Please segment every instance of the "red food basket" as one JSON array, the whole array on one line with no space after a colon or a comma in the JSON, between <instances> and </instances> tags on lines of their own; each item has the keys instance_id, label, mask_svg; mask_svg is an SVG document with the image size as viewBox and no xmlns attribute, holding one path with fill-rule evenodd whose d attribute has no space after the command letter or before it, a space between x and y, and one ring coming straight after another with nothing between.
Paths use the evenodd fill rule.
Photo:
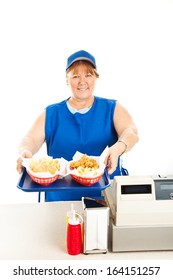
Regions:
<instances>
[{"instance_id":1,"label":"red food basket","mask_svg":"<svg viewBox=\"0 0 173 280\"><path fill-rule=\"evenodd\" d=\"M100 174L99 175L99 176L94 177L90 178L79 176L78 176L74 174L70 174L73 179L80 184L86 186L90 186L98 182L101 178L104 172Z\"/></svg>"},{"instance_id":2,"label":"red food basket","mask_svg":"<svg viewBox=\"0 0 173 280\"><path fill-rule=\"evenodd\" d=\"M54 182L59 178L60 174L57 174L50 177L43 178L35 176L32 174L27 170L28 174L31 178L32 180L39 184L43 186L47 186Z\"/></svg>"}]
</instances>

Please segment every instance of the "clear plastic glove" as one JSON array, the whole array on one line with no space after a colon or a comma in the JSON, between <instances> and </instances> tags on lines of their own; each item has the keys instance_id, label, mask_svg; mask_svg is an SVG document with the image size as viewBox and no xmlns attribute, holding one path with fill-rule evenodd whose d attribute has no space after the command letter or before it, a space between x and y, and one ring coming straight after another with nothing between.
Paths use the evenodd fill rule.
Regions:
<instances>
[{"instance_id":1,"label":"clear plastic glove","mask_svg":"<svg viewBox=\"0 0 173 280\"><path fill-rule=\"evenodd\" d=\"M116 169L118 161L118 157L115 158L112 154L110 154L106 157L105 161L106 167L108 171L108 174L111 175Z\"/></svg>"},{"instance_id":2,"label":"clear plastic glove","mask_svg":"<svg viewBox=\"0 0 173 280\"><path fill-rule=\"evenodd\" d=\"M23 167L22 162L23 162L23 158L32 158L33 156L33 154L29 151L24 149L21 153L19 158L17 160L17 167L16 168L19 174L22 172Z\"/></svg>"},{"instance_id":3,"label":"clear plastic glove","mask_svg":"<svg viewBox=\"0 0 173 280\"><path fill-rule=\"evenodd\" d=\"M124 146L125 145L119 142L116 142L115 144L110 147L107 154L104 162L108 171L108 174L111 175L116 169L118 164L118 160L119 156L123 153Z\"/></svg>"}]
</instances>

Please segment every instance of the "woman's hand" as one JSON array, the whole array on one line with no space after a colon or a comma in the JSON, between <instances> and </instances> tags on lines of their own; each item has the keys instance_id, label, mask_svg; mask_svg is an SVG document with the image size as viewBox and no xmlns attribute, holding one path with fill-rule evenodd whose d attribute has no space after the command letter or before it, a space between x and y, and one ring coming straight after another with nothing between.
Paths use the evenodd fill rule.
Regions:
<instances>
[{"instance_id":1,"label":"woman's hand","mask_svg":"<svg viewBox=\"0 0 173 280\"><path fill-rule=\"evenodd\" d=\"M16 168L19 174L22 172L23 167L22 162L23 162L23 158L32 158L33 154L29 151L24 149L21 153L21 155L17 160L17 167Z\"/></svg>"},{"instance_id":2,"label":"woman's hand","mask_svg":"<svg viewBox=\"0 0 173 280\"><path fill-rule=\"evenodd\" d=\"M115 144L110 147L104 162L108 171L108 174L111 175L116 169L118 164L118 160L119 156L123 154L126 149L126 147L124 143L122 142L118 142L118 140Z\"/></svg>"}]
</instances>

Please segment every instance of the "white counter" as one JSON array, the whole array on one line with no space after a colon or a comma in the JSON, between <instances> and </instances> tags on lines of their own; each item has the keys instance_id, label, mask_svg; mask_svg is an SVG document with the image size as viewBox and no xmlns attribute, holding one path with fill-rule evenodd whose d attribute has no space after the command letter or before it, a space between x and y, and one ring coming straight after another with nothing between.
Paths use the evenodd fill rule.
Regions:
<instances>
[{"instance_id":1,"label":"white counter","mask_svg":"<svg viewBox=\"0 0 173 280\"><path fill-rule=\"evenodd\" d=\"M28 260L26 259L35 260L78 260L76 259L85 260L90 260L94 259L96 260L103 259L107 260L138 259L173 259L173 251L159 252L160 251L150 252L141 252L115 253L109 252L106 254L94 254L86 255L82 254L75 256L68 255L66 251L65 230L65 221L66 213L70 208L70 202L54 202L50 203L18 204L0 204L0 260ZM82 207L81 202L74 202L75 209L80 213L82 213Z\"/></svg>"}]
</instances>

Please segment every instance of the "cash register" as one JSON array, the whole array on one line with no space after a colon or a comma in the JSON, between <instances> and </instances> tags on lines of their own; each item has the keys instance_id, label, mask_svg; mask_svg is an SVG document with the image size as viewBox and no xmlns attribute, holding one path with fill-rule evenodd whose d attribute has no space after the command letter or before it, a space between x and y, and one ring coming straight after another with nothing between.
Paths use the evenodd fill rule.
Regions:
<instances>
[{"instance_id":1,"label":"cash register","mask_svg":"<svg viewBox=\"0 0 173 280\"><path fill-rule=\"evenodd\" d=\"M113 252L130 251L170 250L173 250L173 175L164 176L160 175L149 176L115 176L113 180L112 185L107 191L105 195L106 199L111 211L111 237L112 243L111 247Z\"/></svg>"}]
</instances>

